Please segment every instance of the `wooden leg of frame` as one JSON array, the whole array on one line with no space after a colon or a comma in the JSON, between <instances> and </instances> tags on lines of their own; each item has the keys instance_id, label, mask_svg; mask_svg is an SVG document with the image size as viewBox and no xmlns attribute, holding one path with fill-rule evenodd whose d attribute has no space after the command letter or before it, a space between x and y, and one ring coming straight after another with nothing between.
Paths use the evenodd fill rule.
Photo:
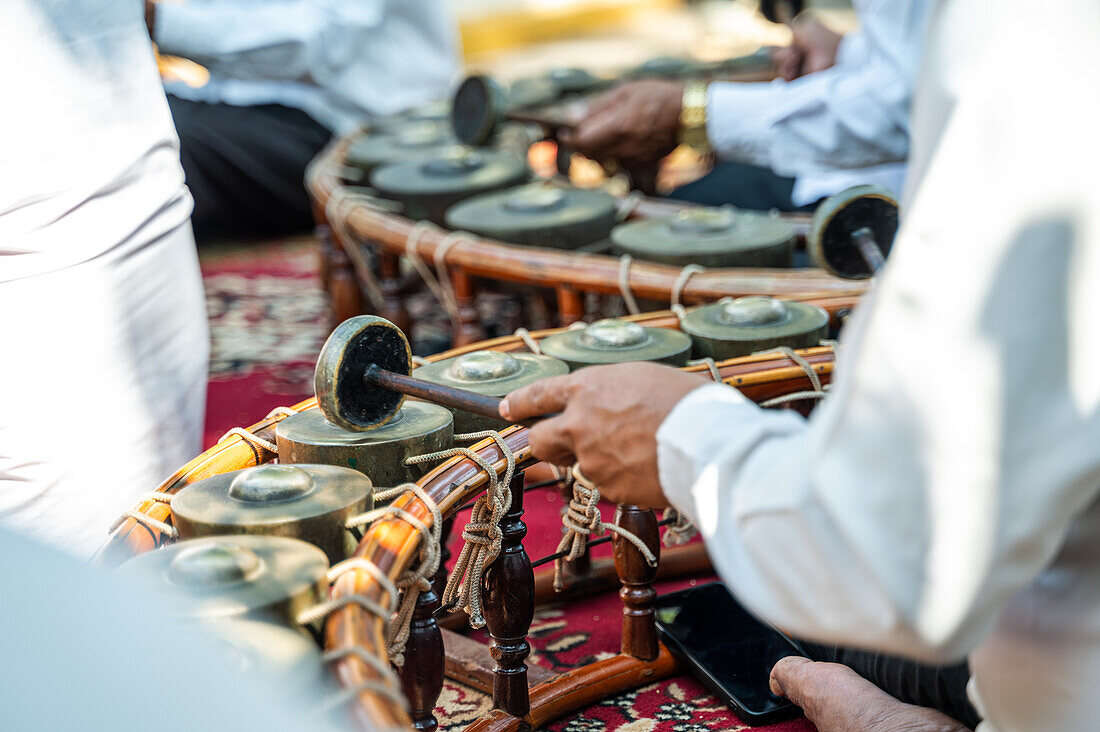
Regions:
<instances>
[{"instance_id":1,"label":"wooden leg of frame","mask_svg":"<svg viewBox=\"0 0 1100 732\"><path fill-rule=\"evenodd\" d=\"M405 661L400 670L402 691L409 703L409 712L415 729L425 732L433 732L439 727L434 715L434 709L443 687L445 658L442 634L432 614L439 606L439 597L432 589L421 593L416 604L405 651Z\"/></svg>"},{"instance_id":2,"label":"wooden leg of frame","mask_svg":"<svg viewBox=\"0 0 1100 732\"><path fill-rule=\"evenodd\" d=\"M391 253L378 251L377 255L379 283L385 310L379 314L393 323L407 335L411 335L412 321L401 292L402 288L400 265L400 257Z\"/></svg>"},{"instance_id":3,"label":"wooden leg of frame","mask_svg":"<svg viewBox=\"0 0 1100 732\"><path fill-rule=\"evenodd\" d=\"M494 671L493 706L515 717L524 717L530 709L527 666L524 662L531 650L527 638L534 612L534 578L531 562L522 544L527 529L521 518L523 513L523 476L520 472L511 481L512 505L501 524L503 539L501 553L485 573L484 599L487 628L491 637L490 651L496 663Z\"/></svg>"},{"instance_id":4,"label":"wooden leg of frame","mask_svg":"<svg viewBox=\"0 0 1100 732\"><path fill-rule=\"evenodd\" d=\"M473 278L465 271L454 269L450 274L458 309L459 321L456 325L456 331L453 338L453 344L455 347L477 342L486 338L476 306L476 289Z\"/></svg>"},{"instance_id":5,"label":"wooden leg of frame","mask_svg":"<svg viewBox=\"0 0 1100 732\"><path fill-rule=\"evenodd\" d=\"M577 290L564 285L556 288L560 325L565 326L584 319L584 298Z\"/></svg>"},{"instance_id":6,"label":"wooden leg of frame","mask_svg":"<svg viewBox=\"0 0 1100 732\"><path fill-rule=\"evenodd\" d=\"M327 288L330 296L333 319L337 323L365 312L365 303L359 282L350 259L340 242L331 236L331 231L328 237L330 243Z\"/></svg>"},{"instance_id":7,"label":"wooden leg of frame","mask_svg":"<svg viewBox=\"0 0 1100 732\"><path fill-rule=\"evenodd\" d=\"M653 584L658 568L649 566L642 554L633 544L616 534L613 540L615 566L622 584L620 594L623 604L621 647L622 654L648 661L656 659L659 651L654 608L656 593ZM618 505L614 521L622 528L639 537L655 556L659 558L660 546L657 519L653 511L630 505Z\"/></svg>"}]
</instances>

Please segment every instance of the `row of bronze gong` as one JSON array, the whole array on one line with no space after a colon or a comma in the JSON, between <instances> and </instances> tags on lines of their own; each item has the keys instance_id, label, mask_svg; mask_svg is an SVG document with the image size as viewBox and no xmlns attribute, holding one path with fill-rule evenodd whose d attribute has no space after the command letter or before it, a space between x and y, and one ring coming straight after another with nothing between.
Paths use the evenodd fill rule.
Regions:
<instances>
[{"instance_id":1,"label":"row of bronze gong","mask_svg":"<svg viewBox=\"0 0 1100 732\"><path fill-rule=\"evenodd\" d=\"M381 317L359 316L342 323L324 345L315 373L316 407L293 412L275 424L271 441L246 433L233 444L253 451L247 463L279 462L209 475L200 459L194 472L204 480L177 480L134 513L122 531L133 537L136 522L167 546L129 560L124 571L145 574L189 596L186 615L232 624L235 644L253 663L280 667L299 680L322 668L315 639L323 633L330 653L336 652L338 676L371 720L432 729L444 671L444 637L434 617L446 578L442 567L416 602L399 682L408 717L380 685L387 663L366 620L349 620L396 600L391 581L407 568L435 522L453 518L460 505L483 489L489 473L460 456L435 468L412 459L453 448L455 434L505 429L505 437L472 448L497 476L509 444L518 468L508 487L512 504L501 522L502 549L483 579L490 648L447 633L446 669L460 679L492 694L497 711L475 729L510 729L539 724L595 699L670 674L676 665L657 642L651 607L656 570L630 542L615 540L615 565L591 566L585 554L569 564L569 586L590 589L612 582L624 586L623 655L557 679L526 663L526 636L536 600L545 599L549 581L537 580L522 545L523 469L533 465L524 431L507 425L495 411L501 397L529 383L594 364L650 360L684 367L692 357L721 361L775 347L804 348L816 345L829 332L830 315L815 305L766 297L745 297L693 308L658 327L623 319L602 320L529 341L530 350L478 348L416 368L403 332ZM723 209L692 209L661 219L620 224L611 195L552 184L530 184L526 162L507 146L525 133L514 120L538 118L529 109L548 100L534 91L477 80L460 88L450 131L422 112L387 121L349 145L347 178L370 178L370 194L398 202L404 215L524 246L577 248L608 240L621 252L656 261L712 266L788 264L796 235L790 224L777 217ZM880 191L860 189L823 204L808 241L818 260L839 275L867 277L888 252L897 220L894 203ZM831 370L831 351L819 348L800 357L752 357L716 368L713 373L775 386L770 397L819 384ZM415 480L443 512L434 516L422 495L405 491L392 500L404 513L356 538L357 518L375 508L375 494ZM616 522L658 555L656 517L636 507L619 506ZM700 571L707 562L698 546L666 558L663 568ZM560 114L564 88L585 91L582 75L560 73L554 98ZM331 568L352 559L371 563L352 566L354 582L341 571L333 589ZM454 135L475 136L483 135L491 147L456 147ZM444 547L451 528L449 519L434 529ZM327 601L345 598L322 628ZM541 123L544 131L564 122L547 112ZM361 653L339 655L354 645Z\"/></svg>"}]
</instances>

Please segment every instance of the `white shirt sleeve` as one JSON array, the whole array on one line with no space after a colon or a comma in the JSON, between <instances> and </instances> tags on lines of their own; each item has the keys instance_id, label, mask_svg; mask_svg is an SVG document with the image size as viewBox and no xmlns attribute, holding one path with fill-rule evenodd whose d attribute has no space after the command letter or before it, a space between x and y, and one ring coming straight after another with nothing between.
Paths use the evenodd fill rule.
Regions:
<instances>
[{"instance_id":1,"label":"white shirt sleeve","mask_svg":"<svg viewBox=\"0 0 1100 732\"><path fill-rule=\"evenodd\" d=\"M1067 162L1100 159L1094 125L1098 91L1082 91L1056 51L1042 60L1017 52L1027 27L1014 36L983 25L985 48L968 48L962 31L949 36L963 47L930 59L927 93L917 106L916 177L922 182L876 290L847 328L834 391L807 421L789 412L762 411L728 387L712 385L689 394L668 417L657 434L661 483L673 504L697 522L719 575L756 613L795 634L936 661L957 659L972 650L994 627L1002 610L1050 564L1074 520L1097 501L1100 468L1100 193L1090 167ZM1006 12L1002 24L1028 24ZM1065 114L1065 99L1074 99L1076 114ZM962 19L952 29L974 27Z\"/></svg>"},{"instance_id":2,"label":"white shirt sleeve","mask_svg":"<svg viewBox=\"0 0 1100 732\"><path fill-rule=\"evenodd\" d=\"M909 115L913 89L932 0L873 0L857 4L862 28L842 41L834 67L788 82L781 80L758 83L716 82L709 85L707 131L711 144L721 157L768 167L782 175L796 177L837 169L858 168L905 160L909 151Z\"/></svg>"},{"instance_id":3,"label":"white shirt sleeve","mask_svg":"<svg viewBox=\"0 0 1100 732\"><path fill-rule=\"evenodd\" d=\"M266 80L308 80L319 73L338 73L354 59L358 45L368 40L370 30L378 26L384 18L386 0L357 0L353 3L334 0L272 0L267 2L206 0L181 3L159 3L156 8L154 39L163 52L189 58L224 77Z\"/></svg>"}]
</instances>

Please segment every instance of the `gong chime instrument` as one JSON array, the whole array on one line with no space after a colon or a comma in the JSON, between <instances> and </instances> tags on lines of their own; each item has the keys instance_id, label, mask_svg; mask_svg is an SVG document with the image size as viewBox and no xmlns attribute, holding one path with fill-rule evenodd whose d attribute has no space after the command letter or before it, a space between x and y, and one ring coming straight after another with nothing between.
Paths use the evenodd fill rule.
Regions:
<instances>
[{"instance_id":1,"label":"gong chime instrument","mask_svg":"<svg viewBox=\"0 0 1100 732\"><path fill-rule=\"evenodd\" d=\"M324 531L302 532L300 515L326 519L333 535L344 536L345 507L370 508L369 489L382 464L361 473L346 466L294 465L280 443L277 464L248 465L275 455L235 434L197 459L162 488L171 501L147 501L134 516L149 516L153 523L124 520L100 555L101 562L152 546L144 542L159 532L156 522L170 520L180 540L126 563L125 571L151 573L161 585L193 595L200 615L234 623L267 623L300 637L303 613L329 595L325 574L331 562L348 556L344 551L328 557L317 545L338 546ZM621 654L561 678L524 662L527 630L534 602L550 599L549 582L537 579L522 547L522 477L511 482L512 508L501 523L504 538L499 558L485 576L487 619L496 669L477 666L467 655L447 666L465 682L494 696L496 711L474 729L509 729L518 716L536 725L595 699L591 694L609 694L674 673L677 665L657 641L647 594L657 572L705 570L705 556L696 545L666 551L660 568L649 567L633 545L615 540L615 560L594 560L584 576L569 576L568 586L591 588L600 582L629 586ZM538 378L566 373L565 362L528 352L532 342L544 352L554 336L585 331L564 329L493 341L439 355L432 364L414 369L405 336L388 322L364 315L334 331L319 358L315 377L319 397L264 423L255 432L258 440L277 438L283 426L309 413L357 437L384 432L408 406L421 405L466 418L472 414L463 398L481 387L492 400ZM400 674L400 692L410 701L408 714L387 697L360 693L355 702L374 723L408 724L410 714L420 728L430 727L446 664L440 639L445 634L448 653L467 653L472 642L442 631L431 616L439 598L422 593ZM752 398L763 399L806 388L807 372L784 354L722 361L715 372ZM483 466L459 455L417 477L416 482L447 519L486 485ZM416 552L418 532L402 519L385 519L368 527L351 556L377 564L394 578L406 569ZM327 651L342 651L350 638L364 652L385 654L373 644L373 617L354 601L328 615L323 637ZM656 519L651 512L620 506L617 521L658 554ZM369 573L349 567L352 582L336 582L334 600L350 592L384 606L386 596ZM509 427L501 435L520 471L533 466L523 428ZM695 346L670 313L621 321L646 330L674 332ZM343 682L387 681L349 657L336 663ZM828 382L832 356L829 348L814 348L802 353L818 379ZM434 522L428 507L409 492L392 501L427 526ZM484 463L505 470L500 444L489 439L472 447ZM281 505L286 536L267 536L278 523L263 527L253 503L270 519ZM187 522L219 527L223 535L194 538ZM367 376L371 368L405 378L394 381ZM408 392L434 400L432 405L405 399ZM619 360L649 357L626 349ZM300 661L310 670L317 668L307 652ZM612 320L594 329L614 333ZM446 379L461 383L466 389L451 389ZM584 682L587 694L569 691Z\"/></svg>"}]
</instances>

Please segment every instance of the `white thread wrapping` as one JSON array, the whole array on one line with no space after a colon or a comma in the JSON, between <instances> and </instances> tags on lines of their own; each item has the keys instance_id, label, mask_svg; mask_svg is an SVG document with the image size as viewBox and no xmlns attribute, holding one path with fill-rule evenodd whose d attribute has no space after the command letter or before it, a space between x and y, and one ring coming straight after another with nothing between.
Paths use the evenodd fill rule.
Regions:
<instances>
[{"instance_id":1,"label":"white thread wrapping","mask_svg":"<svg viewBox=\"0 0 1100 732\"><path fill-rule=\"evenodd\" d=\"M618 276L618 283L623 300L629 314L633 315L637 315L641 312L630 285L630 269L633 262L633 257L628 254L623 254L620 258Z\"/></svg>"},{"instance_id":2,"label":"white thread wrapping","mask_svg":"<svg viewBox=\"0 0 1100 732\"><path fill-rule=\"evenodd\" d=\"M515 331L513 335L520 338L526 346L530 352L536 355L542 355L541 347L539 343L526 328L520 327Z\"/></svg>"}]
</instances>

